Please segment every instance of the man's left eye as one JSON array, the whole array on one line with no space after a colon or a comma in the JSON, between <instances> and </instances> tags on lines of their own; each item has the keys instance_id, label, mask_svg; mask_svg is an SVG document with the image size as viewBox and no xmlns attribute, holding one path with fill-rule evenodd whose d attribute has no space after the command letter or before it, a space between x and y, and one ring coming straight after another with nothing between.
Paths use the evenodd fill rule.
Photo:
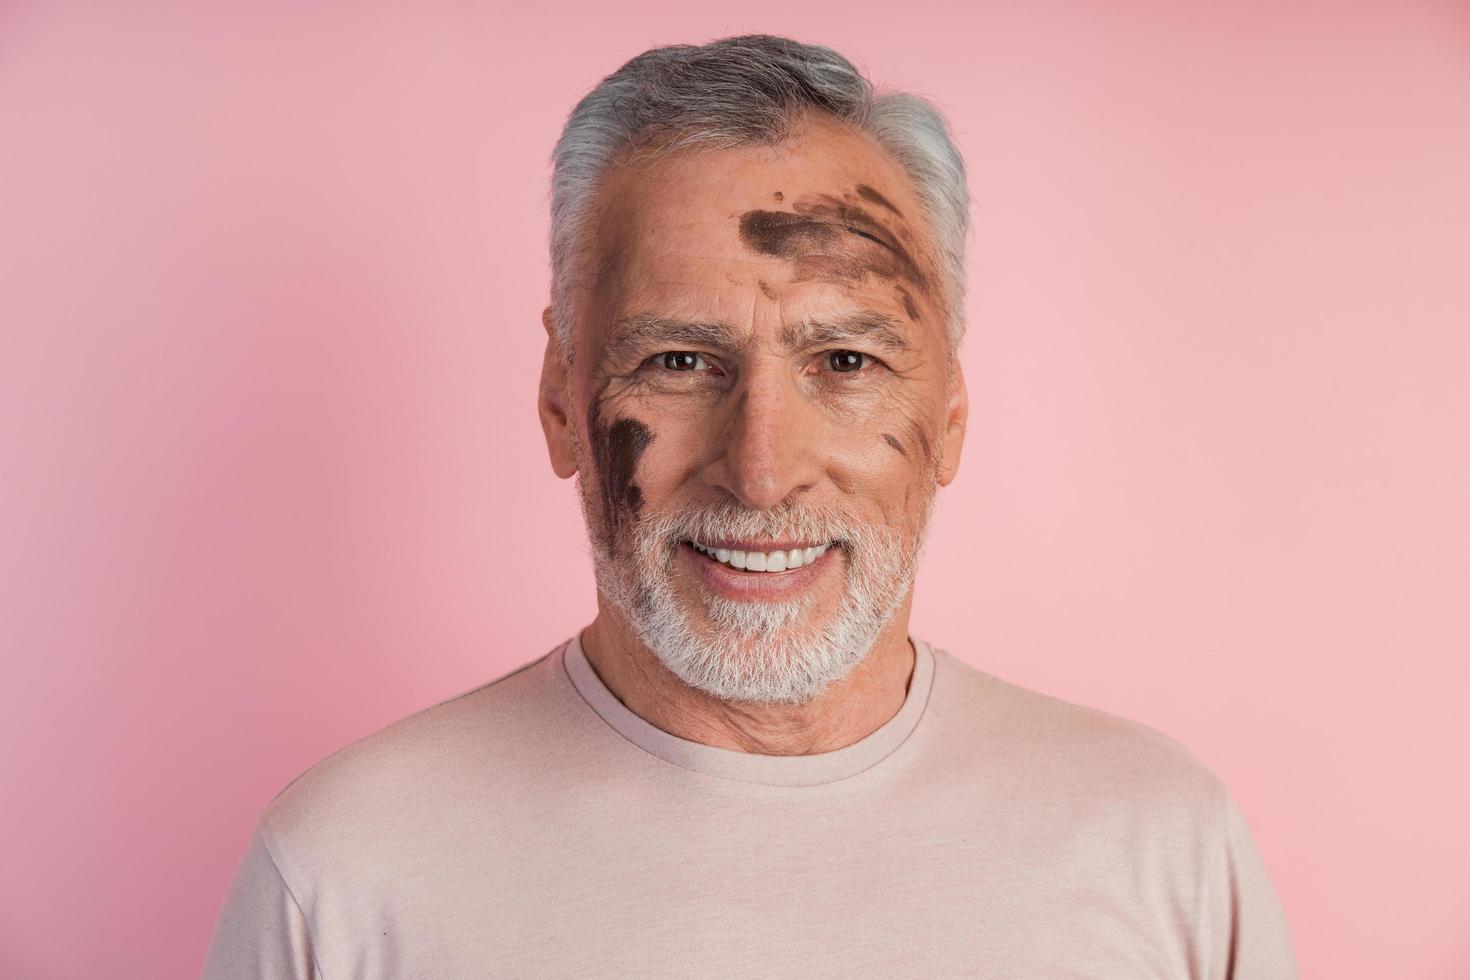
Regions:
<instances>
[{"instance_id":1,"label":"man's left eye","mask_svg":"<svg viewBox=\"0 0 1470 980\"><path fill-rule=\"evenodd\" d=\"M870 356L862 352L849 350L834 350L828 353L828 362L834 371L850 373L860 372L867 362L873 360Z\"/></svg>"},{"instance_id":2,"label":"man's left eye","mask_svg":"<svg viewBox=\"0 0 1470 980\"><path fill-rule=\"evenodd\" d=\"M701 355L695 352L683 351L669 351L655 356L665 368L674 371L694 371L707 369L711 366Z\"/></svg>"}]
</instances>

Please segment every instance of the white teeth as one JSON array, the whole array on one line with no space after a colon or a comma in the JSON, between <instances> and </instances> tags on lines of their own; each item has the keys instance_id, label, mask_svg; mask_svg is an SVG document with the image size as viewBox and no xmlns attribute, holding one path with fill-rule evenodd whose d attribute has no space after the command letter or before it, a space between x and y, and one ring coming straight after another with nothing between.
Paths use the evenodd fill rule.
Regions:
<instances>
[{"instance_id":1,"label":"white teeth","mask_svg":"<svg viewBox=\"0 0 1470 980\"><path fill-rule=\"evenodd\" d=\"M825 545L768 552L749 552L721 548L711 549L697 543L690 542L695 549L716 560L738 569L754 572L780 572L798 568L817 560L830 546Z\"/></svg>"}]
</instances>

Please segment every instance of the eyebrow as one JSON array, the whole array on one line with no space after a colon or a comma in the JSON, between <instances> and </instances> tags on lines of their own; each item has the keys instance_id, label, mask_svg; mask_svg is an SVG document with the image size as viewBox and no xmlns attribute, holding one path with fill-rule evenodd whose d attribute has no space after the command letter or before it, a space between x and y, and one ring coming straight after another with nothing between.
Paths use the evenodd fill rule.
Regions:
<instances>
[{"instance_id":1,"label":"eyebrow","mask_svg":"<svg viewBox=\"0 0 1470 980\"><path fill-rule=\"evenodd\" d=\"M615 321L603 354L609 360L620 361L639 351L656 347L668 349L699 349L747 353L752 345L750 337L726 323L682 320L651 313L639 313ZM811 318L784 326L778 337L785 349L795 352L830 344L862 339L892 353L914 353L916 348L908 338L902 322L887 314L867 310L835 318Z\"/></svg>"},{"instance_id":2,"label":"eyebrow","mask_svg":"<svg viewBox=\"0 0 1470 980\"><path fill-rule=\"evenodd\" d=\"M676 349L712 349L742 352L749 346L749 340L738 333L731 325L715 322L683 321L651 313L642 313L622 318L614 323L604 350L604 358L618 363L636 352L653 347Z\"/></svg>"},{"instance_id":3,"label":"eyebrow","mask_svg":"<svg viewBox=\"0 0 1470 980\"><path fill-rule=\"evenodd\" d=\"M874 311L862 311L832 320L811 319L783 327L780 336L783 346L793 351L858 339L864 340L893 353L915 353L915 348L908 338L904 326L896 317Z\"/></svg>"}]
</instances>

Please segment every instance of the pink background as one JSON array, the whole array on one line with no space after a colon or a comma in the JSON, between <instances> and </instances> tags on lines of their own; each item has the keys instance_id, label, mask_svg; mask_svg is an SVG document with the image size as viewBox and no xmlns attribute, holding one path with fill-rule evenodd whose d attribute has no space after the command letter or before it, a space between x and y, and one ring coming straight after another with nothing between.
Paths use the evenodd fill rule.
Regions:
<instances>
[{"instance_id":1,"label":"pink background","mask_svg":"<svg viewBox=\"0 0 1470 980\"><path fill-rule=\"evenodd\" d=\"M976 203L966 367L973 413L962 470L942 501L916 598L914 630L985 671L1150 723L1179 739L1222 776L1248 816L1292 926L1306 978L1470 977L1470 851L1465 834L1470 713L1470 463L1470 7L1462 3L1200 4L750 2L703 14L683 0L636 4L364 6L15 3L0 6L0 649L0 973L9 978L197 976L215 914L258 811L290 778L335 748L545 652L591 618L594 593L572 486L551 474L534 410L545 286L547 156L567 110L600 77L646 46L764 29L837 46L887 82L931 95L948 111L969 161Z\"/></svg>"}]
</instances>

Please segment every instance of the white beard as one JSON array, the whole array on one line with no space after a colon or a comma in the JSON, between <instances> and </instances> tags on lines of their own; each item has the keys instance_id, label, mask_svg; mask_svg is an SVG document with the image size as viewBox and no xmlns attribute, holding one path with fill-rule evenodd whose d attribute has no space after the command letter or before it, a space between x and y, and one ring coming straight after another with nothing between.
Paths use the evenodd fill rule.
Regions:
<instances>
[{"instance_id":1,"label":"white beard","mask_svg":"<svg viewBox=\"0 0 1470 980\"><path fill-rule=\"evenodd\" d=\"M927 493L918 525L907 535L898 529L852 522L838 514L801 506L756 512L733 502L635 521L631 524L632 556L626 559L610 555L601 535L591 534L596 581L602 594L621 609L642 641L672 673L691 686L724 701L800 704L813 699L864 659L903 601L912 582L933 513L936 485ZM847 563L843 599L827 623L801 624L816 602L812 592L791 600L734 600L704 592L707 623L702 629L671 585L675 556L682 541L745 538L835 541L833 558ZM592 527L594 500L584 491L583 509Z\"/></svg>"}]
</instances>

